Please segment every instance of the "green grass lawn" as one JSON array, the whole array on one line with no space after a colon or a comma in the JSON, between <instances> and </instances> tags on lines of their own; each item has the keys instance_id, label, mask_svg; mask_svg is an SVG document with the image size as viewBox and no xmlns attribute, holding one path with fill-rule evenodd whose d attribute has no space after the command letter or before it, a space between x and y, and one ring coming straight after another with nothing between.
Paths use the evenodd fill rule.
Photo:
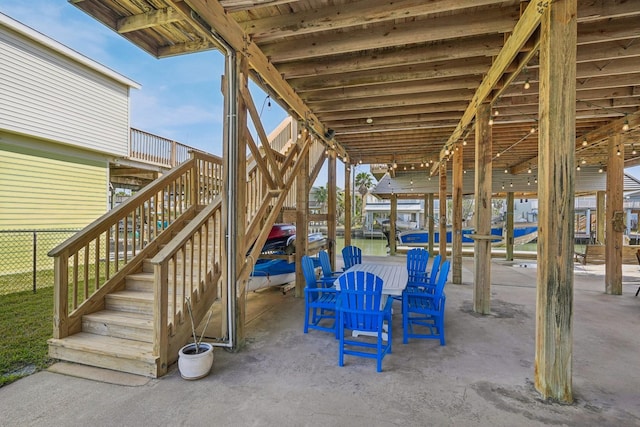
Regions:
<instances>
[{"instance_id":1,"label":"green grass lawn","mask_svg":"<svg viewBox=\"0 0 640 427\"><path fill-rule=\"evenodd\" d=\"M0 295L0 387L16 380L25 375L12 373L27 367L32 366L37 370L45 368L51 364L48 354L47 339L52 336L53 288L39 289L36 294L31 291Z\"/></svg>"}]
</instances>

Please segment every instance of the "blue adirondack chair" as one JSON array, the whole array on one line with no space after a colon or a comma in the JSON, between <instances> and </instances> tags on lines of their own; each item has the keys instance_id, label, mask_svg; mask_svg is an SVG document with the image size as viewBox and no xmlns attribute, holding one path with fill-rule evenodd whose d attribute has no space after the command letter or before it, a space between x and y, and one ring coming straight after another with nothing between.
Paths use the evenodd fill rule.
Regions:
<instances>
[{"instance_id":1,"label":"blue adirondack chair","mask_svg":"<svg viewBox=\"0 0 640 427\"><path fill-rule=\"evenodd\" d=\"M377 359L377 372L382 371L382 360L387 353L391 353L392 345L391 328L391 299L381 310L383 279L369 272L359 271L349 271L340 276L338 280L340 292L338 300L338 330L340 342L339 347L339 366L344 366L344 356L349 355ZM354 337L346 338L345 330L356 331L362 335L373 335L377 338L373 344L370 339Z\"/></svg>"},{"instance_id":2,"label":"blue adirondack chair","mask_svg":"<svg viewBox=\"0 0 640 427\"><path fill-rule=\"evenodd\" d=\"M331 268L329 256L327 252L323 250L321 250L318 255L322 272L322 276L319 280L323 283L325 287L332 287L335 281L340 274L343 274L340 272L334 272Z\"/></svg>"},{"instance_id":3,"label":"blue adirondack chair","mask_svg":"<svg viewBox=\"0 0 640 427\"><path fill-rule=\"evenodd\" d=\"M442 346L445 346L445 337L444 320L446 296L444 293L444 288L447 281L451 263L451 260L445 260L440 267L435 290L433 292L412 287L406 288L403 292L403 303L402 307L403 323L403 343L407 343L409 338L439 339ZM418 333L418 328L423 331ZM413 327L417 327L415 331Z\"/></svg>"},{"instance_id":4,"label":"blue adirondack chair","mask_svg":"<svg viewBox=\"0 0 640 427\"><path fill-rule=\"evenodd\" d=\"M407 251L406 265L408 274L407 287L414 286L423 286L428 283L429 277L427 270L427 266L429 257L429 253L426 249L420 248L415 248ZM398 301L402 301L402 296L399 295L395 296L390 296L390 298Z\"/></svg>"},{"instance_id":5,"label":"blue adirondack chair","mask_svg":"<svg viewBox=\"0 0 640 427\"><path fill-rule=\"evenodd\" d=\"M346 246L342 249L342 253L344 264L343 268L345 271L354 265L362 263L362 253L361 249L355 246Z\"/></svg>"},{"instance_id":6,"label":"blue adirondack chair","mask_svg":"<svg viewBox=\"0 0 640 427\"><path fill-rule=\"evenodd\" d=\"M304 333L308 333L309 328L335 333L337 338L336 322L337 314L336 309L337 297L338 293L334 287L326 288L316 278L315 267L312 259L306 255L302 257L301 262L306 285L304 290L305 300L305 310ZM325 325L327 320L330 326Z\"/></svg>"}]
</instances>

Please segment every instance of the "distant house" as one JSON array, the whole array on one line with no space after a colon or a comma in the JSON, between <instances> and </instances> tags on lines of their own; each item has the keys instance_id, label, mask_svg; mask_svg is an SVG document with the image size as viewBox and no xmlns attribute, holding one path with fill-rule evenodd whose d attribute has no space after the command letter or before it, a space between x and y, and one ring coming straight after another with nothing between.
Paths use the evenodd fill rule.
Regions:
<instances>
[{"instance_id":1,"label":"distant house","mask_svg":"<svg viewBox=\"0 0 640 427\"><path fill-rule=\"evenodd\" d=\"M108 210L109 162L128 155L130 131L130 89L140 87L137 83L78 53L24 25L0 13L0 144L0 230L79 228L86 225Z\"/></svg>"}]
</instances>

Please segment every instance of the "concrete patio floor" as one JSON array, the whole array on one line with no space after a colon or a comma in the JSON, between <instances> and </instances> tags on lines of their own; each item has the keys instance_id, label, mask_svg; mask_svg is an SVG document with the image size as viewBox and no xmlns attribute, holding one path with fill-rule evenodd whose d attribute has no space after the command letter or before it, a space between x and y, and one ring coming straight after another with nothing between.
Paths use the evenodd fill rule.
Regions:
<instances>
[{"instance_id":1,"label":"concrete patio floor","mask_svg":"<svg viewBox=\"0 0 640 427\"><path fill-rule=\"evenodd\" d=\"M338 342L329 334L317 331L302 333L304 300L271 288L250 294L248 308L247 345L236 354L216 348L213 372L205 379L190 382L181 379L175 367L162 379L142 380L103 371L92 380L47 371L37 373L0 389L0 426L74 426L203 425L220 426L529 426L552 425L583 426L640 426L640 340L636 331L640 314L640 297L633 296L640 284L639 266L624 266L623 296L604 295L604 266L576 265L574 299L573 387L575 402L571 405L543 402L534 388L535 302L536 269L534 260L508 262L494 259L492 265L492 314L484 317L472 312L473 259L464 258L463 285L447 284L446 331L447 345L442 348L436 340L414 340L403 346L401 316L397 309L393 326L393 352L383 360L383 373L376 373L374 360L347 356L344 367L337 367ZM404 262L403 256L369 259L378 262Z\"/></svg>"}]
</instances>

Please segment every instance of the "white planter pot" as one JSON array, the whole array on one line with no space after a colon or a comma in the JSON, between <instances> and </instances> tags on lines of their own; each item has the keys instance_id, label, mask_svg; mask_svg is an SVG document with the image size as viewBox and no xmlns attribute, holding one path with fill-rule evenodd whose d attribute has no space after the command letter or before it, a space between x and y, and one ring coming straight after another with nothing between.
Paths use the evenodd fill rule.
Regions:
<instances>
[{"instance_id":1,"label":"white planter pot","mask_svg":"<svg viewBox=\"0 0 640 427\"><path fill-rule=\"evenodd\" d=\"M199 352L195 354L196 344L192 343L182 347L179 351L178 365L180 373L183 379L192 380L199 379L207 376L212 368L213 362L213 346L208 343L199 343Z\"/></svg>"}]
</instances>

